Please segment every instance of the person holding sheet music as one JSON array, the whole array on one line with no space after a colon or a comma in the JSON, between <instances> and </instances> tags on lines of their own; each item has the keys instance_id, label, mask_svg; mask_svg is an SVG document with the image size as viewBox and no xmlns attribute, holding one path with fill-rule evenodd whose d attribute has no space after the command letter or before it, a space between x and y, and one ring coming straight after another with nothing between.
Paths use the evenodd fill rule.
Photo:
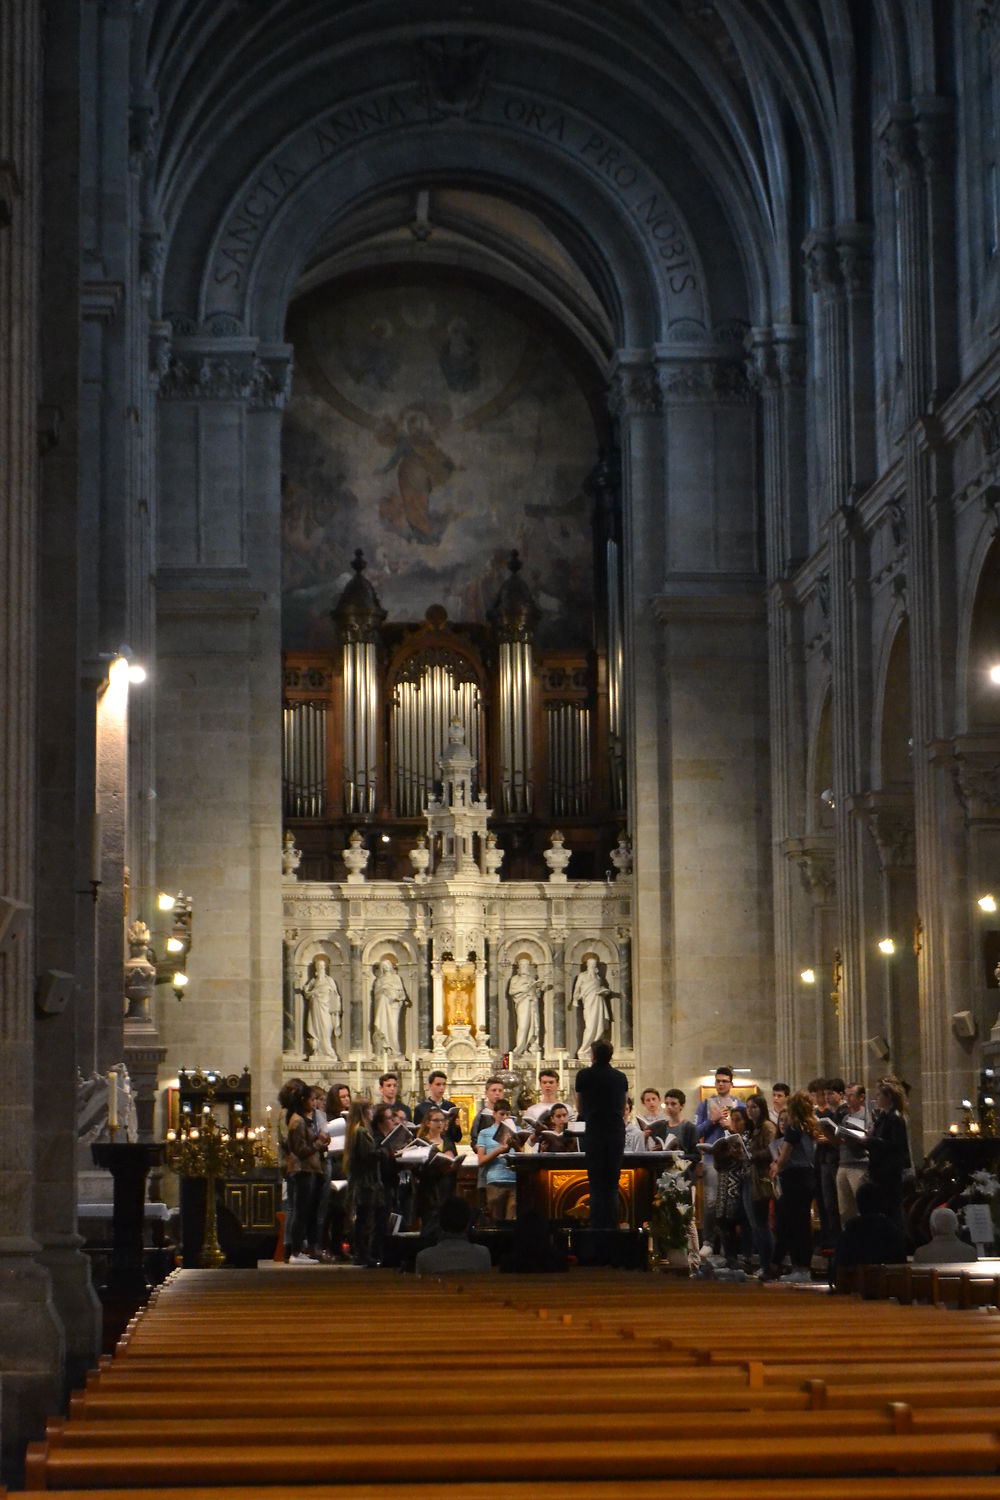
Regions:
<instances>
[{"instance_id":1,"label":"person holding sheet music","mask_svg":"<svg viewBox=\"0 0 1000 1500\"><path fill-rule=\"evenodd\" d=\"M692 1162L698 1161L697 1140L697 1132L694 1123L682 1117L686 1099L685 1093L680 1088L672 1088L667 1090L664 1096L664 1112L668 1125L669 1134L674 1136L677 1149Z\"/></svg>"},{"instance_id":2,"label":"person holding sheet music","mask_svg":"<svg viewBox=\"0 0 1000 1500\"><path fill-rule=\"evenodd\" d=\"M438 1109L442 1111L446 1122L445 1134L454 1146L462 1141L462 1129L460 1117L457 1108L445 1096L447 1076L444 1072L437 1070L431 1072L428 1081L428 1098L419 1104L414 1111L414 1124L421 1125L431 1109Z\"/></svg>"},{"instance_id":3,"label":"person holding sheet music","mask_svg":"<svg viewBox=\"0 0 1000 1500\"><path fill-rule=\"evenodd\" d=\"M633 1103L631 1096L627 1096L623 1116L625 1125L624 1148L625 1153L641 1153L647 1149L646 1138L642 1127L634 1122L631 1118Z\"/></svg>"},{"instance_id":4,"label":"person holding sheet music","mask_svg":"<svg viewBox=\"0 0 1000 1500\"><path fill-rule=\"evenodd\" d=\"M800 1090L791 1095L787 1108L787 1121L777 1156L769 1168L770 1177L781 1184L777 1210L779 1240L782 1246L787 1245L793 1269L782 1280L811 1281L812 1240L811 1213L815 1181L815 1150L820 1128L816 1120L813 1102L808 1092Z\"/></svg>"},{"instance_id":5,"label":"person holding sheet music","mask_svg":"<svg viewBox=\"0 0 1000 1500\"><path fill-rule=\"evenodd\" d=\"M539 1074L539 1100L523 1112L523 1118L528 1123L533 1123L549 1112L556 1103L564 1102L559 1099L559 1074L554 1070L543 1068ZM572 1110L569 1115L572 1119Z\"/></svg>"},{"instance_id":6,"label":"person holding sheet music","mask_svg":"<svg viewBox=\"0 0 1000 1500\"><path fill-rule=\"evenodd\" d=\"M750 1227L753 1247L758 1259L758 1277L768 1279L772 1276L773 1238L769 1220L771 1203L774 1199L774 1188L769 1171L772 1158L771 1147L776 1135L776 1126L771 1122L768 1101L762 1093L757 1092L746 1100L747 1144L750 1155L749 1167L742 1178L744 1214Z\"/></svg>"},{"instance_id":7,"label":"person holding sheet music","mask_svg":"<svg viewBox=\"0 0 1000 1500\"><path fill-rule=\"evenodd\" d=\"M497 1103L503 1096L505 1087L502 1079L494 1076L488 1079L484 1088L485 1101L473 1119L470 1129L470 1143L475 1151L478 1147L480 1132L494 1124L494 1110ZM488 1210L487 1179L487 1168L480 1164L477 1176L477 1196L480 1210Z\"/></svg>"},{"instance_id":8,"label":"person holding sheet music","mask_svg":"<svg viewBox=\"0 0 1000 1500\"><path fill-rule=\"evenodd\" d=\"M447 1134L445 1114L438 1105L432 1104L424 1113L418 1129L415 1145L423 1143L432 1148L423 1162L416 1164L417 1182L417 1211L420 1218L422 1235L432 1236L438 1233L440 1212L444 1203L454 1194L456 1177L457 1158L454 1140Z\"/></svg>"},{"instance_id":9,"label":"person holding sheet music","mask_svg":"<svg viewBox=\"0 0 1000 1500\"><path fill-rule=\"evenodd\" d=\"M386 1188L383 1173L385 1157L377 1145L383 1134L382 1124L389 1114L388 1106L381 1104L376 1112L368 1101L359 1099L352 1104L348 1122L344 1158L348 1185L347 1192L354 1219L352 1238L352 1258L355 1265L370 1267L380 1264L383 1250L387 1210ZM375 1113L379 1118L377 1132L373 1129Z\"/></svg>"},{"instance_id":10,"label":"person holding sheet music","mask_svg":"<svg viewBox=\"0 0 1000 1500\"><path fill-rule=\"evenodd\" d=\"M538 1154L573 1152L579 1152L579 1142L577 1137L568 1131L569 1117L568 1108L562 1104L556 1104L552 1108L547 1117L543 1116L536 1124L536 1136L534 1148Z\"/></svg>"},{"instance_id":11,"label":"person holding sheet music","mask_svg":"<svg viewBox=\"0 0 1000 1500\"><path fill-rule=\"evenodd\" d=\"M746 1118L742 1110L731 1111L731 1130L713 1146L712 1152L717 1174L716 1214L722 1237L723 1253L730 1268L736 1268L738 1257L742 1255L749 1269L750 1241L749 1223L744 1210L743 1183L749 1166L748 1147L744 1137Z\"/></svg>"},{"instance_id":12,"label":"person holding sheet music","mask_svg":"<svg viewBox=\"0 0 1000 1500\"><path fill-rule=\"evenodd\" d=\"M507 1154L517 1149L516 1139L507 1126L511 1116L510 1100L500 1098L494 1101L491 1122L480 1128L477 1139L477 1155L481 1173L485 1171L487 1208L492 1222L497 1223L516 1219L516 1175L506 1162Z\"/></svg>"},{"instance_id":13,"label":"person holding sheet music","mask_svg":"<svg viewBox=\"0 0 1000 1500\"><path fill-rule=\"evenodd\" d=\"M406 1120L410 1120L411 1114L409 1107L402 1103L398 1098L399 1084L399 1075L393 1071L381 1074L378 1080L379 1093L375 1101L376 1105L384 1103L394 1110L399 1109L403 1111Z\"/></svg>"}]
</instances>

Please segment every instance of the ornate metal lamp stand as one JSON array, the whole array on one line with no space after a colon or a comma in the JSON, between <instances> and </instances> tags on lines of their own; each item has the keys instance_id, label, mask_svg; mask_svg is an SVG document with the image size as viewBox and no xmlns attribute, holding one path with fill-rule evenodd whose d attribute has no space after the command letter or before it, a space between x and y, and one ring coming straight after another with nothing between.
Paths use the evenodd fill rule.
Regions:
<instances>
[{"instance_id":1,"label":"ornate metal lamp stand","mask_svg":"<svg viewBox=\"0 0 1000 1500\"><path fill-rule=\"evenodd\" d=\"M205 1183L205 1218L199 1265L205 1269L224 1265L225 1257L218 1240L216 1221L216 1179L247 1175L264 1155L264 1143L258 1131L238 1128L232 1133L217 1121L213 1112L214 1088L209 1086L201 1113L178 1131L167 1131L166 1162L179 1176L190 1179L203 1179Z\"/></svg>"}]
</instances>

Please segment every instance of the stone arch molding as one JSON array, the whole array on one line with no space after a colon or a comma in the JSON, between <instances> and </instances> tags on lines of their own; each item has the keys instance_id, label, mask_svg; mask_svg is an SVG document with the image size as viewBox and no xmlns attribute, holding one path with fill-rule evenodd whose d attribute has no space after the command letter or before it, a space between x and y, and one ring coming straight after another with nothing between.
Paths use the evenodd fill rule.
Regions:
<instances>
[{"instance_id":1,"label":"stone arch molding","mask_svg":"<svg viewBox=\"0 0 1000 1500\"><path fill-rule=\"evenodd\" d=\"M163 314L177 333L241 331L272 343L281 340L285 313L298 277L346 215L381 194L400 187L460 181L535 204L562 225L608 306L620 347L641 347L657 342L703 343L711 339L712 319L704 265L684 216L654 168L607 128L561 102L509 88L487 86L478 119L457 125L429 124L421 88L417 84L375 90L340 103L277 142L232 189L208 234L200 224L196 234L207 249L200 257L190 255L198 207L192 194L171 233L164 281Z\"/></svg>"}]
</instances>

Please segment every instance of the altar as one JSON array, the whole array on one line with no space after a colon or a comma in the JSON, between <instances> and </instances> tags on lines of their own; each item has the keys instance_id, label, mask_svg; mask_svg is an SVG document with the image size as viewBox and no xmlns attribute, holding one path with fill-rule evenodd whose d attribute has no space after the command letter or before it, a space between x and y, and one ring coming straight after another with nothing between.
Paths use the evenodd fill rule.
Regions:
<instances>
[{"instance_id":1,"label":"altar","mask_svg":"<svg viewBox=\"0 0 1000 1500\"><path fill-rule=\"evenodd\" d=\"M287 838L284 853L283 1074L325 1084L346 1080L354 1092L373 1096L380 1073L398 1071L401 1098L412 1105L425 1097L429 1073L446 1072L449 1096L472 1117L487 1077L500 1072L521 1106L534 1091L543 1066L558 1072L562 1095L572 1092L574 1074L596 1039L610 1039L617 1061L635 1087L631 982L632 884L630 846L624 833L611 856L615 876L605 880L570 880L565 871L571 855L562 832L553 831L544 856L548 878L507 881L499 873L505 854L489 827L492 814L484 791L475 796L476 768L461 722L453 720L439 766L441 775L410 856L414 874L401 880L368 879L369 854L360 831L352 833L342 854L347 873L342 881L299 881L297 850Z\"/></svg>"},{"instance_id":2,"label":"altar","mask_svg":"<svg viewBox=\"0 0 1000 1500\"><path fill-rule=\"evenodd\" d=\"M589 1216L589 1192L585 1152L573 1152L537 1154L513 1153L506 1159L517 1176L517 1211L519 1216L527 1209L535 1210L551 1221L569 1220L586 1223ZM660 1171L660 1153L625 1153L619 1177L619 1221L635 1231L650 1219L656 1182Z\"/></svg>"}]
</instances>

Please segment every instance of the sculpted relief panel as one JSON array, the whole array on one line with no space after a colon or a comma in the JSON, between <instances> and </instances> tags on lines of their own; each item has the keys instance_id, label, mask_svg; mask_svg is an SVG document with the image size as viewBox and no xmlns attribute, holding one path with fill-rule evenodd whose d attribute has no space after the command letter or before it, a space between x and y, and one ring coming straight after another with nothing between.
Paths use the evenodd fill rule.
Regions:
<instances>
[{"instance_id":1,"label":"sculpted relief panel","mask_svg":"<svg viewBox=\"0 0 1000 1500\"><path fill-rule=\"evenodd\" d=\"M370 578L391 621L417 621L431 604L441 603L456 622L483 623L500 587L511 548L520 550L542 619L536 639L545 646L586 647L592 613L592 538L582 484L597 455L596 435L586 399L565 358L547 336L513 309L476 288L417 281L337 293L328 288L295 305L287 332L295 348L295 387L285 420L283 444L283 631L285 648L322 649L334 644L329 612L349 579L352 551L363 548Z\"/></svg>"}]
</instances>

